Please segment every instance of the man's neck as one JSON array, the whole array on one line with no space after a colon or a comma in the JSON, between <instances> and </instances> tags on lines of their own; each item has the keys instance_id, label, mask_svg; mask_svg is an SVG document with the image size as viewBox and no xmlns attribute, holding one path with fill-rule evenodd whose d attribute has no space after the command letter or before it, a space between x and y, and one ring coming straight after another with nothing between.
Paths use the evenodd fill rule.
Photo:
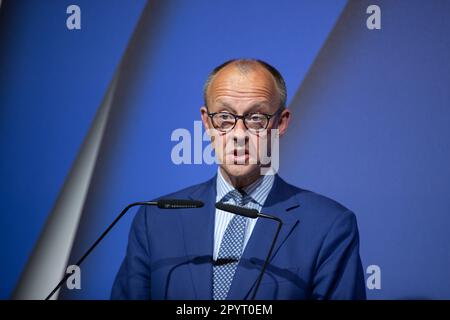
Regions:
<instances>
[{"instance_id":1,"label":"man's neck","mask_svg":"<svg viewBox=\"0 0 450 320\"><path fill-rule=\"evenodd\" d=\"M253 173L247 176L243 177L237 177L228 175L225 170L224 171L222 167L219 168L221 174L225 180L237 190L242 189L250 185L256 181L260 178L261 178L260 171L255 169L255 173Z\"/></svg>"}]
</instances>

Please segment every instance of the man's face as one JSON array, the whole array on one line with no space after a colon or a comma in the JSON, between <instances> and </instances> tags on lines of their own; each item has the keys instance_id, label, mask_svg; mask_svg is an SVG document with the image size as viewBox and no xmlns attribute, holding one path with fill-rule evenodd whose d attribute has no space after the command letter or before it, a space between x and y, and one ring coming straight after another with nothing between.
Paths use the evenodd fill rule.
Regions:
<instances>
[{"instance_id":1,"label":"man's face","mask_svg":"<svg viewBox=\"0 0 450 320\"><path fill-rule=\"evenodd\" d=\"M281 115L271 118L267 130L260 133L255 133L247 129L242 120L238 120L234 128L226 133L215 130L207 113L228 112L237 115L244 115L256 112L266 114L274 114L278 109L280 104L278 92L273 78L269 72L262 67L258 65L245 73L241 72L237 67L232 64L227 66L218 72L211 83L208 92L208 109L202 106L201 110L203 123L210 133L213 145L221 167L229 176L244 178L258 174L260 170L261 145L267 141L267 131L278 126Z\"/></svg>"}]
</instances>

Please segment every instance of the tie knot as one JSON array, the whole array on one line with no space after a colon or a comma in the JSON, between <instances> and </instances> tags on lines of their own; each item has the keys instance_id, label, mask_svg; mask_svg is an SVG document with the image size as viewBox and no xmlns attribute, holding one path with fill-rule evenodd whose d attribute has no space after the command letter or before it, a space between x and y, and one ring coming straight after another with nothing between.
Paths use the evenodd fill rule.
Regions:
<instances>
[{"instance_id":1,"label":"tie knot","mask_svg":"<svg viewBox=\"0 0 450 320\"><path fill-rule=\"evenodd\" d=\"M235 190L230 191L226 196L224 200L226 201L230 199L234 200L235 204L239 206L244 206L248 201L249 196L243 191L239 191L235 189Z\"/></svg>"}]
</instances>

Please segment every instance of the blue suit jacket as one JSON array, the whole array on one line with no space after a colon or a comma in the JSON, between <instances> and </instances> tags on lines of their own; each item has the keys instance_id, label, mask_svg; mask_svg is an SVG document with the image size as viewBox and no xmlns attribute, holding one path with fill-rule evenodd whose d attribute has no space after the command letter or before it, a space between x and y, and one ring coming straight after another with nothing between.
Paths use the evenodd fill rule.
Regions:
<instances>
[{"instance_id":1,"label":"blue suit jacket","mask_svg":"<svg viewBox=\"0 0 450 320\"><path fill-rule=\"evenodd\" d=\"M337 202L315 193L298 188L287 183L277 175L262 212L278 216L284 222L269 265L258 290L256 299L365 299L365 289L364 276L359 254L359 238L355 215ZM166 198L188 198L202 200L206 205L199 209L162 210L155 207L140 207L131 228L126 256L115 279L111 299L212 299L212 262L216 188L216 176L208 181L166 196ZM259 218L236 270L228 296L230 300L249 299L277 227L274 221Z\"/></svg>"}]
</instances>

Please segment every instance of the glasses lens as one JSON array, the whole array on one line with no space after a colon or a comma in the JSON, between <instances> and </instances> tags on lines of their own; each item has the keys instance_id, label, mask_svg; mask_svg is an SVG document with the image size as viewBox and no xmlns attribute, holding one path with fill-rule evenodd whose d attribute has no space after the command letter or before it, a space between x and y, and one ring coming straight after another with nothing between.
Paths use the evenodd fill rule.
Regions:
<instances>
[{"instance_id":1,"label":"glasses lens","mask_svg":"<svg viewBox=\"0 0 450 320\"><path fill-rule=\"evenodd\" d=\"M265 130L268 124L268 120L267 116L262 114L256 113L252 114L248 114L245 118L245 123L248 129L251 130L256 131L260 131Z\"/></svg>"},{"instance_id":2,"label":"glasses lens","mask_svg":"<svg viewBox=\"0 0 450 320\"><path fill-rule=\"evenodd\" d=\"M234 116L229 113L225 112L219 112L221 113L217 113L212 117L212 121L215 128L222 131L226 131L232 129L234 126L236 121Z\"/></svg>"}]
</instances>

